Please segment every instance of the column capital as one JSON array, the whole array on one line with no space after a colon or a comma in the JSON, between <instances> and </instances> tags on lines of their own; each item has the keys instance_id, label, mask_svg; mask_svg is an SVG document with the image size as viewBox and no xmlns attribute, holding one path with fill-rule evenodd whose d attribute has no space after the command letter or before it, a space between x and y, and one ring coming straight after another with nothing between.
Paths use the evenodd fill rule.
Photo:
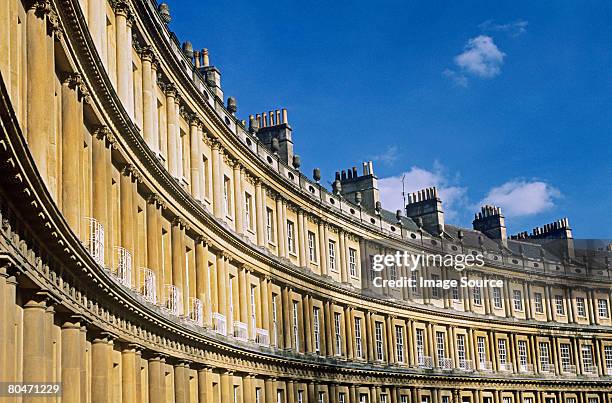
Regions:
<instances>
[{"instance_id":1,"label":"column capital","mask_svg":"<svg viewBox=\"0 0 612 403\"><path fill-rule=\"evenodd\" d=\"M154 56L153 48L149 45L145 45L140 48L140 52L141 61L144 62L148 62L153 63L155 59L155 54Z\"/></svg>"},{"instance_id":2,"label":"column capital","mask_svg":"<svg viewBox=\"0 0 612 403\"><path fill-rule=\"evenodd\" d=\"M111 5L117 16L122 16L128 18L130 11L129 4L124 0L114 0L116 1L111 1Z\"/></svg>"},{"instance_id":3,"label":"column capital","mask_svg":"<svg viewBox=\"0 0 612 403\"><path fill-rule=\"evenodd\" d=\"M174 217L172 220L172 226L177 226L181 229L189 230L191 228L190 227L186 221L181 217Z\"/></svg>"},{"instance_id":4,"label":"column capital","mask_svg":"<svg viewBox=\"0 0 612 403\"><path fill-rule=\"evenodd\" d=\"M52 8L51 7L51 2L48 0L29 0L25 2L25 9L28 11L33 10L38 17L42 18L51 12Z\"/></svg>"},{"instance_id":5,"label":"column capital","mask_svg":"<svg viewBox=\"0 0 612 403\"><path fill-rule=\"evenodd\" d=\"M226 251L222 251L222 257L229 262L230 262L234 259L233 258L230 253Z\"/></svg>"},{"instance_id":6,"label":"column capital","mask_svg":"<svg viewBox=\"0 0 612 403\"><path fill-rule=\"evenodd\" d=\"M111 147L115 149L117 148L117 144L116 139L114 135L108 126L104 125L100 125L95 128L94 135L98 140L104 141L106 147Z\"/></svg>"},{"instance_id":7,"label":"column capital","mask_svg":"<svg viewBox=\"0 0 612 403\"><path fill-rule=\"evenodd\" d=\"M174 99L177 95L178 92L175 84L171 82L167 83L164 83L160 82L163 88L165 94L167 98L172 98Z\"/></svg>"},{"instance_id":8,"label":"column capital","mask_svg":"<svg viewBox=\"0 0 612 403\"><path fill-rule=\"evenodd\" d=\"M134 182L142 182L142 177L140 173L136 167L132 164L127 163L129 164L124 165L123 170L122 168L121 174L124 176L130 177L133 183Z\"/></svg>"},{"instance_id":9,"label":"column capital","mask_svg":"<svg viewBox=\"0 0 612 403\"><path fill-rule=\"evenodd\" d=\"M94 333L94 337L93 338L92 343L96 344L97 343L112 343L118 338L117 335L107 331L102 330Z\"/></svg>"},{"instance_id":10,"label":"column capital","mask_svg":"<svg viewBox=\"0 0 612 403\"><path fill-rule=\"evenodd\" d=\"M29 293L23 300L28 301L24 304L24 308L29 307L33 308L38 307L44 309L52 307L60 302L58 298L46 290L36 290Z\"/></svg>"},{"instance_id":11,"label":"column capital","mask_svg":"<svg viewBox=\"0 0 612 403\"><path fill-rule=\"evenodd\" d=\"M148 196L147 201L148 204L153 204L157 208L163 209L166 208L166 204L164 200L163 201L160 195L156 193L153 193Z\"/></svg>"},{"instance_id":12,"label":"column capital","mask_svg":"<svg viewBox=\"0 0 612 403\"><path fill-rule=\"evenodd\" d=\"M211 244L211 240L207 237L203 235L198 235L195 240L197 244L202 244L205 246L210 246Z\"/></svg>"}]
</instances>

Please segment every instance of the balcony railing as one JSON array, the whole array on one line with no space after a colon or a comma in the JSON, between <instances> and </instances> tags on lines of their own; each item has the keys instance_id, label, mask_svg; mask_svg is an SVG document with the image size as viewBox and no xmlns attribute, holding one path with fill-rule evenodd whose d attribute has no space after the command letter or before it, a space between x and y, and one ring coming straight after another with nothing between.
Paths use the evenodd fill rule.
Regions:
<instances>
[{"instance_id":1,"label":"balcony railing","mask_svg":"<svg viewBox=\"0 0 612 403\"><path fill-rule=\"evenodd\" d=\"M418 365L420 368L431 369L433 368L433 358L430 356L424 356L422 355L418 357Z\"/></svg>"},{"instance_id":2,"label":"balcony railing","mask_svg":"<svg viewBox=\"0 0 612 403\"><path fill-rule=\"evenodd\" d=\"M443 370L448 371L452 370L453 368L453 360L450 358L438 358L438 367Z\"/></svg>"},{"instance_id":3,"label":"balcony railing","mask_svg":"<svg viewBox=\"0 0 612 403\"><path fill-rule=\"evenodd\" d=\"M223 335L227 335L226 320L225 315L215 312L212 315L213 325L213 329L218 333Z\"/></svg>"},{"instance_id":4,"label":"balcony railing","mask_svg":"<svg viewBox=\"0 0 612 403\"><path fill-rule=\"evenodd\" d=\"M189 300L189 311L188 318L192 321L199 326L203 326L203 307L202 303L200 299L191 297Z\"/></svg>"},{"instance_id":5,"label":"balcony railing","mask_svg":"<svg viewBox=\"0 0 612 403\"><path fill-rule=\"evenodd\" d=\"M612 367L608 367L606 370L606 372L605 372L607 376L612 376Z\"/></svg>"},{"instance_id":6,"label":"balcony railing","mask_svg":"<svg viewBox=\"0 0 612 403\"><path fill-rule=\"evenodd\" d=\"M242 340L247 340L248 338L248 327L246 323L237 321L233 321L233 330L234 337L235 337Z\"/></svg>"},{"instance_id":7,"label":"balcony railing","mask_svg":"<svg viewBox=\"0 0 612 403\"><path fill-rule=\"evenodd\" d=\"M183 312L182 294L180 289L174 285L166 284L164 287L165 296L164 301L164 308L171 314L175 316L182 316Z\"/></svg>"},{"instance_id":8,"label":"balcony railing","mask_svg":"<svg viewBox=\"0 0 612 403\"><path fill-rule=\"evenodd\" d=\"M568 374L576 374L577 370L577 369L576 365L570 364L565 364L563 365L562 366L562 372Z\"/></svg>"},{"instance_id":9,"label":"balcony railing","mask_svg":"<svg viewBox=\"0 0 612 403\"><path fill-rule=\"evenodd\" d=\"M492 362L490 361L482 361L480 362L479 363L479 370L482 371L487 372L491 372L492 370Z\"/></svg>"},{"instance_id":10,"label":"balcony railing","mask_svg":"<svg viewBox=\"0 0 612 403\"><path fill-rule=\"evenodd\" d=\"M270 342L269 335L269 331L261 328L256 328L256 342L257 344L265 346L269 346Z\"/></svg>"},{"instance_id":11,"label":"balcony railing","mask_svg":"<svg viewBox=\"0 0 612 403\"><path fill-rule=\"evenodd\" d=\"M141 279L140 292L146 301L156 304L157 302L156 278L155 274L151 269L145 268L140 268L140 277Z\"/></svg>"},{"instance_id":12,"label":"balcony railing","mask_svg":"<svg viewBox=\"0 0 612 403\"><path fill-rule=\"evenodd\" d=\"M499 371L506 372L512 372L513 370L513 368L512 363L508 362L504 362L506 363L500 363L499 366Z\"/></svg>"},{"instance_id":13,"label":"balcony railing","mask_svg":"<svg viewBox=\"0 0 612 403\"><path fill-rule=\"evenodd\" d=\"M85 245L95 262L104 268L104 227L99 221L94 218L89 217L85 217L86 236Z\"/></svg>"},{"instance_id":14,"label":"balcony railing","mask_svg":"<svg viewBox=\"0 0 612 403\"><path fill-rule=\"evenodd\" d=\"M474 368L472 360L459 360L459 369L463 371L469 372L474 371Z\"/></svg>"},{"instance_id":15,"label":"balcony railing","mask_svg":"<svg viewBox=\"0 0 612 403\"><path fill-rule=\"evenodd\" d=\"M598 372L598 367L593 365L585 365L583 371L584 374L588 376L597 376Z\"/></svg>"},{"instance_id":16,"label":"balcony railing","mask_svg":"<svg viewBox=\"0 0 612 403\"><path fill-rule=\"evenodd\" d=\"M523 364L519 365L519 372L522 373L528 373L533 372L533 365L531 364Z\"/></svg>"},{"instance_id":17,"label":"balcony railing","mask_svg":"<svg viewBox=\"0 0 612 403\"><path fill-rule=\"evenodd\" d=\"M120 283L129 288L131 288L132 284L132 257L130 252L124 248L119 246L115 246L114 251L114 266L112 271Z\"/></svg>"},{"instance_id":18,"label":"balcony railing","mask_svg":"<svg viewBox=\"0 0 612 403\"><path fill-rule=\"evenodd\" d=\"M550 373L554 373L555 371L555 366L549 363L542 363L540 366L540 372L543 373L547 374Z\"/></svg>"}]
</instances>

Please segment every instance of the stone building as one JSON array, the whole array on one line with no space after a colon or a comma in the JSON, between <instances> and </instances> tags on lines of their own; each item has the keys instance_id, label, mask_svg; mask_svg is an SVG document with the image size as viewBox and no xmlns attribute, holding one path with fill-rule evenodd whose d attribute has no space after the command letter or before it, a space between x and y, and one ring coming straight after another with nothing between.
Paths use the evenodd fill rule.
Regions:
<instances>
[{"instance_id":1,"label":"stone building","mask_svg":"<svg viewBox=\"0 0 612 403\"><path fill-rule=\"evenodd\" d=\"M153 0L3 0L0 5L0 216L0 382L63 382L63 396L45 399L59 402L420 403L612 403L611 273L609 251L597 251L590 260L573 241L567 219L508 239L501 209L486 205L474 219L474 229L461 229L444 222L443 204L434 188L409 195L405 212L392 213L381 207L372 163L338 173L331 193L319 184L320 172L311 180L301 173L286 110L272 110L239 121L234 97L224 103L220 69L210 64L208 51L180 44L167 26L171 16L168 7ZM503 279L503 287L465 288L373 287L373 256L398 251L483 254L486 265L462 272L470 279ZM433 264L412 272L394 266L380 273L385 280L417 277L446 281L462 273ZM27 396L9 401L41 401Z\"/></svg>"}]
</instances>

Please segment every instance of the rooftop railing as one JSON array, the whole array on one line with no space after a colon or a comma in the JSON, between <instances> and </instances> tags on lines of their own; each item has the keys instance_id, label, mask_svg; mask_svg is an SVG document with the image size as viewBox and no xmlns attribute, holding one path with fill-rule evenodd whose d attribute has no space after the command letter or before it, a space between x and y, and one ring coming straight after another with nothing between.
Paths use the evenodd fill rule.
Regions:
<instances>
[{"instance_id":1,"label":"rooftop railing","mask_svg":"<svg viewBox=\"0 0 612 403\"><path fill-rule=\"evenodd\" d=\"M96 218L86 217L83 220L85 221L86 235L85 245L94 260L98 264L104 268L104 227Z\"/></svg>"},{"instance_id":2,"label":"rooftop railing","mask_svg":"<svg viewBox=\"0 0 612 403\"><path fill-rule=\"evenodd\" d=\"M140 270L141 285L140 286L140 293L145 299L147 301L156 305L157 301L156 277L154 272L150 269L142 267Z\"/></svg>"},{"instance_id":3,"label":"rooftop railing","mask_svg":"<svg viewBox=\"0 0 612 403\"><path fill-rule=\"evenodd\" d=\"M112 271L120 283L129 288L131 288L132 284L132 256L130 252L124 248L119 246L115 246L114 251L114 267Z\"/></svg>"}]
</instances>

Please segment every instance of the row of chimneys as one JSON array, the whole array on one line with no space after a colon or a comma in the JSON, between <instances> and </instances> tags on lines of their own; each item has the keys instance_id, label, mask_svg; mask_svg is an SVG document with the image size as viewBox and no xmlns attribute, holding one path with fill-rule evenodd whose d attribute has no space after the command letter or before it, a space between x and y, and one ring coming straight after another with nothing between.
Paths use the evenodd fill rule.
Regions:
<instances>
[{"instance_id":1,"label":"row of chimneys","mask_svg":"<svg viewBox=\"0 0 612 403\"><path fill-rule=\"evenodd\" d=\"M208 67L210 64L209 57L209 53L208 49L204 48L200 51L194 50L191 42L187 41L183 43L182 48L183 51L188 58L191 58L196 68L204 67Z\"/></svg>"},{"instance_id":2,"label":"row of chimneys","mask_svg":"<svg viewBox=\"0 0 612 403\"><path fill-rule=\"evenodd\" d=\"M569 228L569 223L567 218L563 218L563 219L556 221L552 223L546 224L542 227L537 227L532 230L532 235L536 236L545 235L561 229L565 229Z\"/></svg>"},{"instance_id":3,"label":"row of chimneys","mask_svg":"<svg viewBox=\"0 0 612 403\"><path fill-rule=\"evenodd\" d=\"M416 203L428 200L437 199L438 197L438 193L436 187L430 187L413 193L408 194L408 204Z\"/></svg>"},{"instance_id":4,"label":"row of chimneys","mask_svg":"<svg viewBox=\"0 0 612 403\"><path fill-rule=\"evenodd\" d=\"M356 179L360 177L357 170L357 167L353 166L352 168L345 170L340 171L336 171L335 176L335 180L344 181ZM368 162L363 162L362 171L363 176L373 175L373 167L372 160Z\"/></svg>"},{"instance_id":5,"label":"row of chimneys","mask_svg":"<svg viewBox=\"0 0 612 403\"><path fill-rule=\"evenodd\" d=\"M274 126L282 124L288 124L287 109L283 108L280 110L271 111L258 114L254 115L249 115L249 120L256 120L259 128L268 127Z\"/></svg>"}]
</instances>

